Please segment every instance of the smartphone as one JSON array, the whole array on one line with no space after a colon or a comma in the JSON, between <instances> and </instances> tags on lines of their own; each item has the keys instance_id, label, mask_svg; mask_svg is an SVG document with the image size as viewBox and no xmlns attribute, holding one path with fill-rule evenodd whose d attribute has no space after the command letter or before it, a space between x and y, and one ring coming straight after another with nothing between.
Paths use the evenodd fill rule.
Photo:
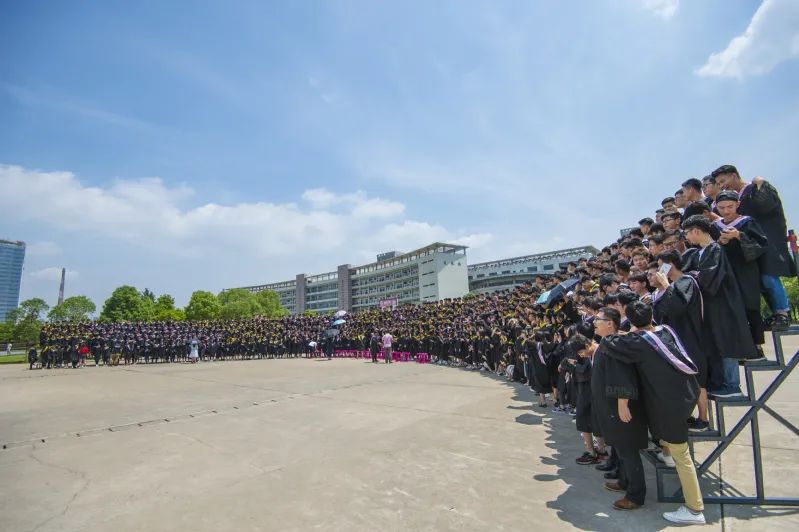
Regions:
<instances>
[{"instance_id":1,"label":"smartphone","mask_svg":"<svg viewBox=\"0 0 799 532\"><path fill-rule=\"evenodd\" d=\"M659 269L659 272L665 274L663 275L668 275L672 267L672 265L668 263L664 263Z\"/></svg>"}]
</instances>

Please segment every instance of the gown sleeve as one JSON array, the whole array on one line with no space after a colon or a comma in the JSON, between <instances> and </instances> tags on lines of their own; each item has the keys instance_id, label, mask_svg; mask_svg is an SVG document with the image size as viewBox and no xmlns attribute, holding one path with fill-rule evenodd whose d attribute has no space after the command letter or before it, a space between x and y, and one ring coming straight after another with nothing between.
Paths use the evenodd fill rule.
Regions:
<instances>
[{"instance_id":1,"label":"gown sleeve","mask_svg":"<svg viewBox=\"0 0 799 532\"><path fill-rule=\"evenodd\" d=\"M717 244L711 244L702 254L699 258L698 265L699 274L698 281L702 291L712 296L716 295L722 287L729 268L725 261L727 260L721 247Z\"/></svg>"},{"instance_id":2,"label":"gown sleeve","mask_svg":"<svg viewBox=\"0 0 799 532\"><path fill-rule=\"evenodd\" d=\"M752 219L747 222L740 232L740 245L744 258L748 262L752 262L762 256L767 250L768 244L768 240L762 229L756 221Z\"/></svg>"},{"instance_id":3,"label":"gown sleeve","mask_svg":"<svg viewBox=\"0 0 799 532\"><path fill-rule=\"evenodd\" d=\"M602 339L605 370L605 396L609 398L618 398L634 400L639 399L639 387L638 376L634 365L637 358L634 346L635 336L610 335Z\"/></svg>"},{"instance_id":4,"label":"gown sleeve","mask_svg":"<svg viewBox=\"0 0 799 532\"><path fill-rule=\"evenodd\" d=\"M689 303L695 295L696 285L689 279L682 277L670 285L668 289L658 298L653 307L657 321L661 322L664 316L676 317L685 314L689 307Z\"/></svg>"},{"instance_id":5,"label":"gown sleeve","mask_svg":"<svg viewBox=\"0 0 799 532\"><path fill-rule=\"evenodd\" d=\"M750 197L750 205L756 217L760 217L769 214L779 208L780 203L778 194L775 188L769 182L764 182L759 189L752 184L752 191Z\"/></svg>"}]
</instances>

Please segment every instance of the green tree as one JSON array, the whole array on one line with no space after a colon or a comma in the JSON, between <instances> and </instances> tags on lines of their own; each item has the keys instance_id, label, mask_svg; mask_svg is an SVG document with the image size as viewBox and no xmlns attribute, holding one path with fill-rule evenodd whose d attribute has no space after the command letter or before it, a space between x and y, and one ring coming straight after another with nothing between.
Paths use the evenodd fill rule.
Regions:
<instances>
[{"instance_id":1,"label":"green tree","mask_svg":"<svg viewBox=\"0 0 799 532\"><path fill-rule=\"evenodd\" d=\"M254 307L251 301L241 299L239 300L234 300L222 306L220 313L220 318L227 320L234 319L240 319L249 318L253 316Z\"/></svg>"},{"instance_id":2,"label":"green tree","mask_svg":"<svg viewBox=\"0 0 799 532\"><path fill-rule=\"evenodd\" d=\"M165 294L158 297L154 305L153 319L159 321L167 321L165 320L179 321L184 320L186 316L184 311L175 307L174 299L171 295Z\"/></svg>"},{"instance_id":3,"label":"green tree","mask_svg":"<svg viewBox=\"0 0 799 532\"><path fill-rule=\"evenodd\" d=\"M280 303L279 295L275 291L265 290L255 294L255 298L260 308L259 314L271 318L280 318L288 315L288 312ZM306 310L304 314L304 315L317 315L318 313L312 310ZM305 314L309 312L312 314Z\"/></svg>"},{"instance_id":4,"label":"green tree","mask_svg":"<svg viewBox=\"0 0 799 532\"><path fill-rule=\"evenodd\" d=\"M28 320L41 320L43 316L49 309L49 305L41 298L33 298L21 302L16 309L13 309L7 313L6 321L16 324L21 321Z\"/></svg>"},{"instance_id":5,"label":"green tree","mask_svg":"<svg viewBox=\"0 0 799 532\"><path fill-rule=\"evenodd\" d=\"M84 321L90 319L90 315L96 311L96 306L88 297L80 295L67 298L61 304L57 305L51 309L48 315L48 319L52 321L66 321L71 322Z\"/></svg>"},{"instance_id":6,"label":"green tree","mask_svg":"<svg viewBox=\"0 0 799 532\"><path fill-rule=\"evenodd\" d=\"M220 316L221 305L216 296L212 292L198 290L192 293L190 300L185 309L185 317L189 320L205 320L216 319Z\"/></svg>"},{"instance_id":7,"label":"green tree","mask_svg":"<svg viewBox=\"0 0 799 532\"><path fill-rule=\"evenodd\" d=\"M14 327L8 322L0 322L0 346L3 346L11 340Z\"/></svg>"},{"instance_id":8,"label":"green tree","mask_svg":"<svg viewBox=\"0 0 799 532\"><path fill-rule=\"evenodd\" d=\"M318 311L311 309L305 309L307 310L303 311L302 316L307 317L312 317L317 316L319 315Z\"/></svg>"},{"instance_id":9,"label":"green tree","mask_svg":"<svg viewBox=\"0 0 799 532\"><path fill-rule=\"evenodd\" d=\"M254 294L245 289L237 288L223 291L219 294L218 299L222 307L220 315L223 319L234 319L249 318L263 313L263 312Z\"/></svg>"},{"instance_id":10,"label":"green tree","mask_svg":"<svg viewBox=\"0 0 799 532\"><path fill-rule=\"evenodd\" d=\"M112 321L144 321L152 319L154 310L154 304L149 298L140 294L136 288L128 285L124 285L115 289L111 296L105 302L100 317L101 320Z\"/></svg>"},{"instance_id":11,"label":"green tree","mask_svg":"<svg viewBox=\"0 0 799 532\"><path fill-rule=\"evenodd\" d=\"M42 326L41 318L47 311L49 307L45 301L39 298L33 298L24 301L19 304L18 308L14 309L7 314L6 322L4 328L5 334L12 343L29 345L37 343Z\"/></svg>"},{"instance_id":12,"label":"green tree","mask_svg":"<svg viewBox=\"0 0 799 532\"><path fill-rule=\"evenodd\" d=\"M156 297L154 293L152 292L147 288L146 287L142 293L141 292L142 297L147 299L153 303L157 302L156 301Z\"/></svg>"}]
</instances>

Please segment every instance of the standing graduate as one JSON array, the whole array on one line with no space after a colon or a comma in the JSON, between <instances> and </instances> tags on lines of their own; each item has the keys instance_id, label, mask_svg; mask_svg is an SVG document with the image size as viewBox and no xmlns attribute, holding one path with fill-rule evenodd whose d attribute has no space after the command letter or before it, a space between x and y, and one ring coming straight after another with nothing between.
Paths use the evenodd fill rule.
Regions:
<instances>
[{"instance_id":1,"label":"standing graduate","mask_svg":"<svg viewBox=\"0 0 799 532\"><path fill-rule=\"evenodd\" d=\"M611 411L616 408L616 400L606 398L604 372L606 368L606 363L602 348L599 348L597 343L601 338L617 333L620 329L621 315L614 307L602 307L593 321L593 340L590 344L591 349L575 350L580 357L590 357L592 365L592 374L590 387L592 424L593 432L602 444L602 449L607 444L612 445L606 438L607 434L613 432L613 428L608 428ZM619 479L617 469L619 462L617 451L613 448L607 462L596 467L600 471L606 472L605 479Z\"/></svg>"},{"instance_id":2,"label":"standing graduate","mask_svg":"<svg viewBox=\"0 0 799 532\"><path fill-rule=\"evenodd\" d=\"M686 251L685 256L686 269L698 271L697 279L704 300L704 322L710 333L709 337L712 341L711 352L708 357L709 371L708 394L721 398L742 398L738 365L738 359L756 359L760 357L750 334L743 301L735 275L724 251L718 243L713 240L710 234L711 225L703 215L694 215L685 220L683 228L690 243L700 247Z\"/></svg>"},{"instance_id":3,"label":"standing graduate","mask_svg":"<svg viewBox=\"0 0 799 532\"><path fill-rule=\"evenodd\" d=\"M544 344L545 336L543 332L537 331L534 336L534 341L526 342L524 345L527 352L528 368L528 372L530 375L530 386L539 396L538 407L547 407L545 396L552 391L550 373L544 348Z\"/></svg>"},{"instance_id":4,"label":"standing graduate","mask_svg":"<svg viewBox=\"0 0 799 532\"><path fill-rule=\"evenodd\" d=\"M572 342L575 350L583 356L587 353L592 355L595 363L592 378L592 406L597 408L596 415L605 442L612 446L618 461L618 475L609 474L608 479L617 475L618 481L605 483L605 488L614 492L626 493L623 498L614 502L613 507L618 510L635 510L644 504L646 493L645 475L639 451L648 446L647 415L643 403L639 400L637 377L632 367L607 356L606 339L618 337L613 333L602 338L598 345L577 334ZM608 308L607 312L602 312L602 317L612 321L599 326L603 330L617 329L620 316L616 310ZM622 410L628 415L625 419L620 416Z\"/></svg>"},{"instance_id":5,"label":"standing graduate","mask_svg":"<svg viewBox=\"0 0 799 532\"><path fill-rule=\"evenodd\" d=\"M714 225L719 228L721 235L718 240L724 249L734 272L742 295L751 335L759 353L763 356L762 346L765 342L764 325L760 312L761 284L760 260L768 250L767 237L757 222L751 216L738 215L739 199L737 192L726 190L717 194L716 207L722 218L715 221Z\"/></svg>"},{"instance_id":6,"label":"standing graduate","mask_svg":"<svg viewBox=\"0 0 799 532\"><path fill-rule=\"evenodd\" d=\"M620 383L631 397L639 397L645 407L650 432L668 447L674 460L686 503L676 511L664 513L664 518L672 522L687 524L705 524L703 501L693 461L687 444L688 430L686 419L696 404L699 388L695 377L697 369L676 333L667 325L652 327L652 307L639 301L628 304L625 312L633 327L631 334L607 336L603 341L608 358L634 369L634 376L627 373L620 374L629 380ZM632 413L620 400L619 405L619 416L622 421L629 422L634 418Z\"/></svg>"},{"instance_id":7,"label":"standing graduate","mask_svg":"<svg viewBox=\"0 0 799 532\"><path fill-rule=\"evenodd\" d=\"M689 421L689 430L695 432L709 430L707 386L708 374L708 345L712 345L712 339L708 338L708 330L703 324L704 305L698 281L690 275L683 272L683 260L679 253L673 250L658 255L658 264L662 269L665 264L668 274L655 270L649 274L652 285L657 288L653 296L654 323L671 326L678 335L698 370L697 379L700 389L698 404L698 418Z\"/></svg>"}]
</instances>

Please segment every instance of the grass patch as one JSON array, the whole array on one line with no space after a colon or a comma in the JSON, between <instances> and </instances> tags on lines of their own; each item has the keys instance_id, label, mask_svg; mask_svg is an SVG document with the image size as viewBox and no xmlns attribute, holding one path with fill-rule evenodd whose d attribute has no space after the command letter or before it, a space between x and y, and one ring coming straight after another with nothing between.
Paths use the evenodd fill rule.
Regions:
<instances>
[{"instance_id":1,"label":"grass patch","mask_svg":"<svg viewBox=\"0 0 799 532\"><path fill-rule=\"evenodd\" d=\"M5 364L27 363L27 355L23 354L17 355L0 356L0 365Z\"/></svg>"}]
</instances>

